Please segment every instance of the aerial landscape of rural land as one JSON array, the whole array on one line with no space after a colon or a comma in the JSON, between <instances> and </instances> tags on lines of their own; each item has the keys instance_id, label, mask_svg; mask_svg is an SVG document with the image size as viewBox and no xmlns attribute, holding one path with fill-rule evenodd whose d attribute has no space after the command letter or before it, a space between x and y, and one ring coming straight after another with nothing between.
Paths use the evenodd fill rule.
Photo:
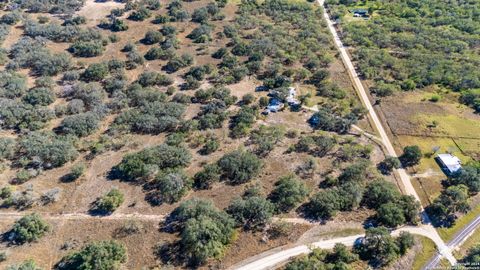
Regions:
<instances>
[{"instance_id":1,"label":"aerial landscape of rural land","mask_svg":"<svg viewBox=\"0 0 480 270\"><path fill-rule=\"evenodd\" d=\"M480 0L29 0L0 0L0 270L134 270L203 269L253 270L480 269Z\"/></svg>"}]
</instances>

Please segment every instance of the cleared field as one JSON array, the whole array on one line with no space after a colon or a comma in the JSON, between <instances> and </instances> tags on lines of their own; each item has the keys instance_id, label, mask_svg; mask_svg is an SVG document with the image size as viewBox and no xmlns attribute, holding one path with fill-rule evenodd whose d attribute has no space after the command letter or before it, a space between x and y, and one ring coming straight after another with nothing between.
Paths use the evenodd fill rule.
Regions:
<instances>
[{"instance_id":1,"label":"cleared field","mask_svg":"<svg viewBox=\"0 0 480 270\"><path fill-rule=\"evenodd\" d=\"M457 103L458 97L446 97L437 102L428 101L432 95L438 95L428 91L417 91L398 94L390 97L383 98L381 104L381 108L393 133L397 135L409 135L447 137L460 138L480 139L480 116L473 113L471 109L463 105Z\"/></svg>"},{"instance_id":2,"label":"cleared field","mask_svg":"<svg viewBox=\"0 0 480 270\"><path fill-rule=\"evenodd\" d=\"M418 130L417 128L417 132L426 132L431 131L434 135L438 136L457 137L462 137L475 138L479 139L480 133L480 121L477 119L471 119L463 117L456 115L438 115L418 114L412 117L412 123L422 129Z\"/></svg>"},{"instance_id":3,"label":"cleared field","mask_svg":"<svg viewBox=\"0 0 480 270\"><path fill-rule=\"evenodd\" d=\"M2 269L7 265L21 262L28 259L34 259L37 263L46 269L53 269L55 264L64 256L85 245L93 240L105 240L114 239L128 246L127 250L129 259L124 269L138 269L155 263L156 257L153 252L159 238L165 241L173 240L175 237L167 233L161 233L158 229L158 222L143 221L135 223L140 227L140 232L127 235L120 234L121 229L129 221L121 221L113 220L109 221L83 220L57 220L55 221L50 221L52 228L52 232L47 234L43 240L39 242L32 243L28 245L15 245L10 247L7 251L7 260L2 263ZM5 231L12 225L12 221L0 221L0 230Z\"/></svg>"},{"instance_id":4,"label":"cleared field","mask_svg":"<svg viewBox=\"0 0 480 270\"><path fill-rule=\"evenodd\" d=\"M455 138L453 139L458 147L464 154L473 158L476 160L480 160L480 140L474 139Z\"/></svg>"}]
</instances>

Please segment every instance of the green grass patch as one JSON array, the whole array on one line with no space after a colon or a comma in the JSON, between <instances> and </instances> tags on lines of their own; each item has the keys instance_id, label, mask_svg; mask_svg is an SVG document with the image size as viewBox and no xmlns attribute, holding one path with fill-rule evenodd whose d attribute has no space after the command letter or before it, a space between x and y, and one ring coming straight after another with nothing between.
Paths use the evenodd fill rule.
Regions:
<instances>
[{"instance_id":1,"label":"green grass patch","mask_svg":"<svg viewBox=\"0 0 480 270\"><path fill-rule=\"evenodd\" d=\"M450 114L446 115L433 115L419 114L414 117L413 121L418 125L420 129L428 130L434 134L447 136L452 137L463 137L480 138L480 121L466 118L455 115ZM430 128L434 122L436 123L435 127Z\"/></svg>"},{"instance_id":2,"label":"green grass patch","mask_svg":"<svg viewBox=\"0 0 480 270\"><path fill-rule=\"evenodd\" d=\"M438 232L442 239L447 242L450 241L457 232L464 227L480 214L480 205L478 205L470 211L465 215L457 220L453 226L449 228L441 228L437 229Z\"/></svg>"},{"instance_id":3,"label":"green grass patch","mask_svg":"<svg viewBox=\"0 0 480 270\"><path fill-rule=\"evenodd\" d=\"M367 10L371 7L375 9L378 9L382 7L382 3L377 1L374 1L364 0L362 1L356 1L349 5L348 6L349 10L354 9L367 9Z\"/></svg>"},{"instance_id":4,"label":"green grass patch","mask_svg":"<svg viewBox=\"0 0 480 270\"><path fill-rule=\"evenodd\" d=\"M314 106L318 104L326 101L327 99L318 95L317 96L317 92L316 88L310 85L300 85L299 88L299 94L301 95L310 94L310 97L305 104L305 106L310 107Z\"/></svg>"},{"instance_id":5,"label":"green grass patch","mask_svg":"<svg viewBox=\"0 0 480 270\"><path fill-rule=\"evenodd\" d=\"M426 237L421 236L417 236L419 239L422 246L422 250L415 255L414 261L412 267L413 270L419 270L435 255L436 251L436 247L434 242L428 238Z\"/></svg>"},{"instance_id":6,"label":"green grass patch","mask_svg":"<svg viewBox=\"0 0 480 270\"><path fill-rule=\"evenodd\" d=\"M432 150L436 147L440 147L437 153L443 153L448 152L453 154L457 156L464 164L472 159L464 155L455 142L455 141L450 138L427 137L409 136L399 136L399 140L402 146L414 145L418 145L422 151L424 155L419 165L416 166L415 169L418 173L422 173L429 170L432 170L436 172L442 172L438 165L434 159L435 156Z\"/></svg>"},{"instance_id":7,"label":"green grass patch","mask_svg":"<svg viewBox=\"0 0 480 270\"><path fill-rule=\"evenodd\" d=\"M480 243L480 230L476 230L459 248L458 250L453 251L453 255L455 256L457 260L459 260L466 256L469 250Z\"/></svg>"},{"instance_id":8,"label":"green grass patch","mask_svg":"<svg viewBox=\"0 0 480 270\"><path fill-rule=\"evenodd\" d=\"M416 178L412 178L412 183L421 199L422 205L426 206L438 196L444 188L441 181L447 178L446 177L435 160L435 155L432 150L437 147L441 148L436 153L443 153L448 152L453 154L460 158L460 160L465 164L472 159L468 156L464 155L455 142L455 141L450 138L424 137L411 136L399 136L398 139L402 146L414 145L418 145L424 155L419 164L413 168L415 174L423 176Z\"/></svg>"},{"instance_id":9,"label":"green grass patch","mask_svg":"<svg viewBox=\"0 0 480 270\"><path fill-rule=\"evenodd\" d=\"M446 258L442 258L439 263L438 268L439 269L451 269L452 266L451 266L449 262Z\"/></svg>"},{"instance_id":10,"label":"green grass patch","mask_svg":"<svg viewBox=\"0 0 480 270\"><path fill-rule=\"evenodd\" d=\"M364 234L365 232L365 230L360 228L348 228L342 230L324 233L319 235L323 237L335 238L340 237L345 237L360 234Z\"/></svg>"},{"instance_id":11,"label":"green grass patch","mask_svg":"<svg viewBox=\"0 0 480 270\"><path fill-rule=\"evenodd\" d=\"M480 139L471 139L455 138L454 141L461 151L467 155L474 157L479 157L480 155Z\"/></svg>"},{"instance_id":12,"label":"green grass patch","mask_svg":"<svg viewBox=\"0 0 480 270\"><path fill-rule=\"evenodd\" d=\"M426 207L428 205L440 194L443 189L441 182L443 179L443 177L435 176L425 178L412 178L411 182L419 197L421 202L422 206Z\"/></svg>"}]
</instances>

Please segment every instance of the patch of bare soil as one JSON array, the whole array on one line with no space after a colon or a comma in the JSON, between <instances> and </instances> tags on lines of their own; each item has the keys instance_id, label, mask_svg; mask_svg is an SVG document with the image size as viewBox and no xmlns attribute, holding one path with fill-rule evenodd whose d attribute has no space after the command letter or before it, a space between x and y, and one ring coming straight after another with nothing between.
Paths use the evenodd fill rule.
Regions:
<instances>
[{"instance_id":1,"label":"patch of bare soil","mask_svg":"<svg viewBox=\"0 0 480 270\"><path fill-rule=\"evenodd\" d=\"M119 230L127 221L109 220L104 220L100 222L95 220L56 220L50 222L52 227L52 231L39 241L34 243L17 246L9 246L4 242L0 244L0 250L7 250L7 260L0 263L0 268L29 259L34 258L38 266L47 269L52 269L55 264L59 262L63 256L79 249L91 241L108 240L113 238L126 245L128 258L127 263L123 265L123 270L140 269L145 266L156 265L156 258L153 251L155 246L160 239L171 240L175 236L168 234L159 232L159 227L157 222L151 221L136 221L140 228L141 232L130 235L122 235ZM12 221L0 221L0 227L1 231L7 231L12 225Z\"/></svg>"},{"instance_id":2,"label":"patch of bare soil","mask_svg":"<svg viewBox=\"0 0 480 270\"><path fill-rule=\"evenodd\" d=\"M231 85L227 86L231 91L232 95L236 96L240 99L243 96L247 94L253 94L255 91L256 87L260 86L261 84L259 81L251 77L247 77L247 78L238 83Z\"/></svg>"},{"instance_id":3,"label":"patch of bare soil","mask_svg":"<svg viewBox=\"0 0 480 270\"><path fill-rule=\"evenodd\" d=\"M321 226L315 226L311 228L311 229L307 231L297 240L296 244L307 244L324 239L328 239L334 237L338 237L337 234L341 234L343 230L347 234L352 234L348 232L350 231L362 230L363 226L361 224L353 222L344 222L330 221L325 224Z\"/></svg>"},{"instance_id":4,"label":"patch of bare soil","mask_svg":"<svg viewBox=\"0 0 480 270\"><path fill-rule=\"evenodd\" d=\"M10 32L9 33L5 39L2 45L2 48L8 49L12 48L10 47L15 44L23 34L23 26L18 25L10 28Z\"/></svg>"},{"instance_id":5,"label":"patch of bare soil","mask_svg":"<svg viewBox=\"0 0 480 270\"><path fill-rule=\"evenodd\" d=\"M345 223L353 222L359 224L363 223L364 221L375 214L375 211L363 207L349 212L340 212L336 215L332 221L332 222Z\"/></svg>"},{"instance_id":6,"label":"patch of bare soil","mask_svg":"<svg viewBox=\"0 0 480 270\"><path fill-rule=\"evenodd\" d=\"M261 253L268 250L295 242L306 231L311 227L308 225L295 225L295 227L290 227L288 235L287 235L276 238L265 239L265 232L259 232L254 233L246 232L240 232L237 240L232 244L222 260L203 267L200 269L212 269L212 267L218 269L225 269L243 260ZM248 246L248 249L244 248Z\"/></svg>"},{"instance_id":7,"label":"patch of bare soil","mask_svg":"<svg viewBox=\"0 0 480 270\"><path fill-rule=\"evenodd\" d=\"M86 17L89 23L97 24L108 15L110 14L110 10L117 8L122 8L125 4L115 1L104 1L90 0L86 0L85 4L82 9L77 12L77 15Z\"/></svg>"},{"instance_id":8,"label":"patch of bare soil","mask_svg":"<svg viewBox=\"0 0 480 270\"><path fill-rule=\"evenodd\" d=\"M280 125L287 126L293 130L295 130L298 132L304 132L308 133L313 131L309 125L308 126L307 120L311 117L312 113L306 110L303 110L299 112L290 112L288 108L280 112L275 113L271 113L263 118L263 123L270 125Z\"/></svg>"}]
</instances>

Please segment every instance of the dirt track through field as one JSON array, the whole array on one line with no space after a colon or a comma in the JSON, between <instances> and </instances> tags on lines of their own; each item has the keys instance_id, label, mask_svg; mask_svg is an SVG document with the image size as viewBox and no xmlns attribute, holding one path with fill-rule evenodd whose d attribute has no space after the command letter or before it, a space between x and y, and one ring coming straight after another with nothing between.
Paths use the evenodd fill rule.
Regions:
<instances>
[{"instance_id":1,"label":"dirt track through field","mask_svg":"<svg viewBox=\"0 0 480 270\"><path fill-rule=\"evenodd\" d=\"M15 220L32 213L37 213L43 218L48 220L85 220L89 219L94 220L130 220L128 219L137 220L146 220L161 221L165 220L168 215L152 215L135 213L127 214L118 213L114 213L110 215L91 215L87 213L58 213L58 214L43 212L0 212L0 220ZM273 221L278 221L296 224L301 224L312 225L319 224L319 222L314 221L301 218L273 218Z\"/></svg>"},{"instance_id":2,"label":"dirt track through field","mask_svg":"<svg viewBox=\"0 0 480 270\"><path fill-rule=\"evenodd\" d=\"M116 213L109 215L90 215L86 213L71 213L55 214L49 213L35 212L45 219L56 220L79 220L86 219L109 220L130 220L128 219L137 220L153 220L162 221L166 219L166 215L149 215L136 213L130 214L126 214ZM28 212L0 212L0 220L5 220L18 219L30 213Z\"/></svg>"}]
</instances>

